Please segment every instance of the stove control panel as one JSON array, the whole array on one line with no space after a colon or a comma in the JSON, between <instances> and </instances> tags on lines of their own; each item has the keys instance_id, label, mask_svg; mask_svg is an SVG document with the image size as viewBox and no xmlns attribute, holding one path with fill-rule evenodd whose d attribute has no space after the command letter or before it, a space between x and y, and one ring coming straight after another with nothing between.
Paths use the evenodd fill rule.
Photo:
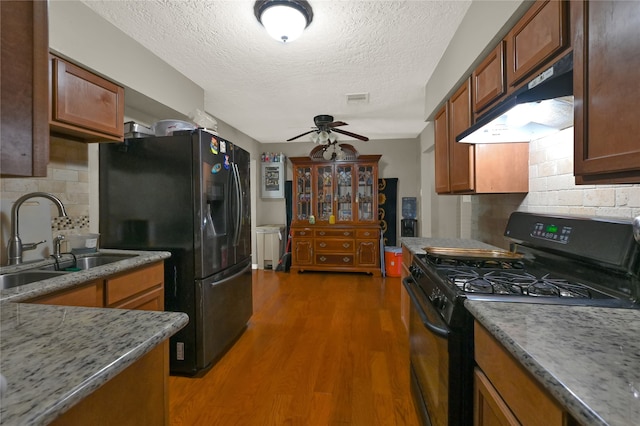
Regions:
<instances>
[{"instance_id":1,"label":"stove control panel","mask_svg":"<svg viewBox=\"0 0 640 426\"><path fill-rule=\"evenodd\" d=\"M573 227L569 226L561 226L551 223L536 222L533 230L531 233L532 237L546 240L563 244L568 244Z\"/></svg>"}]
</instances>

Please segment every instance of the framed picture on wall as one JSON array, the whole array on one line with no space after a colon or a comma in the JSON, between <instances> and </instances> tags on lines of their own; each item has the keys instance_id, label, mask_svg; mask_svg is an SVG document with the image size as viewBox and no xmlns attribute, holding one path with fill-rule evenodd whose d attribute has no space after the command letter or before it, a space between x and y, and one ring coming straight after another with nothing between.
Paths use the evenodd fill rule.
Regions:
<instances>
[{"instance_id":1,"label":"framed picture on wall","mask_svg":"<svg viewBox=\"0 0 640 426\"><path fill-rule=\"evenodd\" d=\"M262 178L261 193L261 198L284 198L284 185L286 180L285 173L285 162L263 162L261 165L261 174Z\"/></svg>"}]
</instances>

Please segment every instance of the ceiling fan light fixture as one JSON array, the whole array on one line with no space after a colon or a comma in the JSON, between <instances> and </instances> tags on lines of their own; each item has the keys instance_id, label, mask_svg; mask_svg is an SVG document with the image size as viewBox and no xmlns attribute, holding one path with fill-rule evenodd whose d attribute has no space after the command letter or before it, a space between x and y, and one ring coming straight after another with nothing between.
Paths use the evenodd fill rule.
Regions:
<instances>
[{"instance_id":1,"label":"ceiling fan light fixture","mask_svg":"<svg viewBox=\"0 0 640 426\"><path fill-rule=\"evenodd\" d=\"M311 22L313 18L313 12L309 3L304 0L257 0L254 6L254 13L258 21L263 25L270 36L279 41L285 43L293 41L301 35L304 30Z\"/></svg>"},{"instance_id":2,"label":"ceiling fan light fixture","mask_svg":"<svg viewBox=\"0 0 640 426\"><path fill-rule=\"evenodd\" d=\"M329 139L329 134L328 132L324 130L319 132L319 139L320 143L326 143Z\"/></svg>"}]
</instances>

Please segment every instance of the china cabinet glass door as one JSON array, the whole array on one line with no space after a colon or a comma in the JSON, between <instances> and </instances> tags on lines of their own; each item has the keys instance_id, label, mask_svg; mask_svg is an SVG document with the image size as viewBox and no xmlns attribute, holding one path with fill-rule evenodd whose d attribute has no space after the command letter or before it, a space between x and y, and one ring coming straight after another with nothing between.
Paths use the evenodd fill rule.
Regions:
<instances>
[{"instance_id":1,"label":"china cabinet glass door","mask_svg":"<svg viewBox=\"0 0 640 426\"><path fill-rule=\"evenodd\" d=\"M370 221L374 219L374 214L378 214L373 209L375 190L374 185L377 185L375 174L374 165L358 165L357 204L358 221Z\"/></svg>"},{"instance_id":2,"label":"china cabinet glass door","mask_svg":"<svg viewBox=\"0 0 640 426\"><path fill-rule=\"evenodd\" d=\"M306 166L296 167L294 173L296 180L296 192L295 196L296 204L296 210L297 220L307 220L311 214L312 200L311 168L311 167Z\"/></svg>"},{"instance_id":3,"label":"china cabinet glass door","mask_svg":"<svg viewBox=\"0 0 640 426\"><path fill-rule=\"evenodd\" d=\"M338 164L336 167L337 193L337 213L336 218L338 222L349 222L353 220L353 203L354 199L353 188L353 176L352 178L353 165L342 165Z\"/></svg>"},{"instance_id":4,"label":"china cabinet glass door","mask_svg":"<svg viewBox=\"0 0 640 426\"><path fill-rule=\"evenodd\" d=\"M333 175L333 167L329 165L317 167L316 182L317 206L316 213L317 215L316 220L321 221L329 221L330 216L333 214L333 196L334 192Z\"/></svg>"}]
</instances>

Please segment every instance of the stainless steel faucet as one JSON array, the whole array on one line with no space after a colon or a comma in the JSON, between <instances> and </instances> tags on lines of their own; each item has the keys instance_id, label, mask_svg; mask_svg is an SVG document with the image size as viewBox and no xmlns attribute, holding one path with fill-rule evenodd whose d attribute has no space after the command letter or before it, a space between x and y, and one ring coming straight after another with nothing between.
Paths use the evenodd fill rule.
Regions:
<instances>
[{"instance_id":1,"label":"stainless steel faucet","mask_svg":"<svg viewBox=\"0 0 640 426\"><path fill-rule=\"evenodd\" d=\"M49 193L41 192L35 192L24 195L16 200L12 207L11 214L11 235L7 246L8 264L13 265L22 263L22 254L25 249L34 249L39 243L25 244L23 245L19 235L19 210L21 206L26 200L39 197L48 199L54 203L58 209L59 216L67 217L67 213L63 204L60 199Z\"/></svg>"}]
</instances>

